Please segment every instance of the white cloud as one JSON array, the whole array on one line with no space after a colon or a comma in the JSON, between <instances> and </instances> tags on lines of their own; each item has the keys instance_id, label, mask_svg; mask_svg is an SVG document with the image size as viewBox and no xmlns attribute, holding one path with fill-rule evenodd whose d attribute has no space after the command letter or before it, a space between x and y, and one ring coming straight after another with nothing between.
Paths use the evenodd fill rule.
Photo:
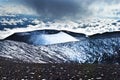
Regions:
<instances>
[{"instance_id":1,"label":"white cloud","mask_svg":"<svg viewBox=\"0 0 120 80\"><path fill-rule=\"evenodd\" d=\"M13 15L14 17L14 14L22 14L35 15L36 13L31 9L25 6L21 5L17 5L13 4L15 5L9 4L5 4L7 5L0 5L0 16L7 16L11 15L9 16Z\"/></svg>"},{"instance_id":2,"label":"white cloud","mask_svg":"<svg viewBox=\"0 0 120 80\"><path fill-rule=\"evenodd\" d=\"M118 23L115 21L117 20L111 19L97 19L92 18L88 19L84 19L77 21L79 22L67 21L58 21L45 23L42 21L38 21L41 22L34 26L33 25L29 25L25 28L19 28L7 29L0 31L0 39L3 39L9 36L10 35L11 35L17 32L24 32L37 30L50 29L62 30L66 30L79 33L83 33L87 35L92 35L97 33L101 33L108 32L119 31L120 29L120 25L118 21ZM118 24L115 25L112 25L112 23L116 23ZM17 28L17 25L16 26Z\"/></svg>"},{"instance_id":3,"label":"white cloud","mask_svg":"<svg viewBox=\"0 0 120 80\"><path fill-rule=\"evenodd\" d=\"M0 22L2 25L17 25L18 23L23 24L23 23L22 19L17 20L13 19L8 20L4 19L3 18Z\"/></svg>"},{"instance_id":4,"label":"white cloud","mask_svg":"<svg viewBox=\"0 0 120 80\"><path fill-rule=\"evenodd\" d=\"M93 12L94 16L101 17L116 17L120 18L120 10L119 6L120 8L120 3L112 4L105 3L101 2L103 3L98 2L100 3L95 3L90 6L89 8L92 10L93 10ZM119 14L118 15L118 13L119 13Z\"/></svg>"},{"instance_id":5,"label":"white cloud","mask_svg":"<svg viewBox=\"0 0 120 80\"><path fill-rule=\"evenodd\" d=\"M34 24L40 24L41 23L40 20L36 19L31 22Z\"/></svg>"}]
</instances>

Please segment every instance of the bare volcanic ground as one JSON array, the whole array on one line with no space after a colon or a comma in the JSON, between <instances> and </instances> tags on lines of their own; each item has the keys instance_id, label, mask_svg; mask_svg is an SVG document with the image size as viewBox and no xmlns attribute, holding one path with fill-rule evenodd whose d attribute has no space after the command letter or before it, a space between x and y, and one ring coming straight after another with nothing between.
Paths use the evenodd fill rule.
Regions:
<instances>
[{"instance_id":1,"label":"bare volcanic ground","mask_svg":"<svg viewBox=\"0 0 120 80\"><path fill-rule=\"evenodd\" d=\"M56 64L40 64L34 63L36 64L30 63L25 63L19 62L21 63L11 61L11 60L0 59L0 80L120 80L120 66L118 65L102 64L84 64L72 63Z\"/></svg>"}]
</instances>

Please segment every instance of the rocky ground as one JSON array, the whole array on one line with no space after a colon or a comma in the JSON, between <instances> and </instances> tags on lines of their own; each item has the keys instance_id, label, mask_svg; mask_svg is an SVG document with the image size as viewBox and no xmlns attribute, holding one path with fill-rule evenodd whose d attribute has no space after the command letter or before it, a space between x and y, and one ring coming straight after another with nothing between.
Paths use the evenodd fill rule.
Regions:
<instances>
[{"instance_id":1,"label":"rocky ground","mask_svg":"<svg viewBox=\"0 0 120 80\"><path fill-rule=\"evenodd\" d=\"M39 64L25 63L19 62L21 63L10 61L12 60L7 60L1 59L0 62L0 80L120 80L120 66L118 65L112 65L108 64L104 65L98 64L100 65L94 64L80 64L74 63L58 64Z\"/></svg>"}]
</instances>

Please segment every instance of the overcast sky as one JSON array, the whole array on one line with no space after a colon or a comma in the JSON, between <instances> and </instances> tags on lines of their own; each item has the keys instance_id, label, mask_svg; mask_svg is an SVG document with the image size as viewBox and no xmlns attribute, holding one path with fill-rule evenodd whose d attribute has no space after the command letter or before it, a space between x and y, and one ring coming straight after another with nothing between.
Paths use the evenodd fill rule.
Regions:
<instances>
[{"instance_id":1,"label":"overcast sky","mask_svg":"<svg viewBox=\"0 0 120 80\"><path fill-rule=\"evenodd\" d=\"M93 16L119 16L120 14L120 0L0 0L0 4L3 6L8 7L12 9L12 11L9 11L14 13L14 12L29 13L35 13L40 16L44 17L60 19L61 18L70 18L74 19L72 18L77 18ZM5 10L8 11L11 9L5 8L3 9L7 9ZM8 4L11 5L15 5L13 6L8 6ZM14 7L15 6L17 7ZM20 9L17 9L18 8ZM18 10L20 11L17 11Z\"/></svg>"}]
</instances>

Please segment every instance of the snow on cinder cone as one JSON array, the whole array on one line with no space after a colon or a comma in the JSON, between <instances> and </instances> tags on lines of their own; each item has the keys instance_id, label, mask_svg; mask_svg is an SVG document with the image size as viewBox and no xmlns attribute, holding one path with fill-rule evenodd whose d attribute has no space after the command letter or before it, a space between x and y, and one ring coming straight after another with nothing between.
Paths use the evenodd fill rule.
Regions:
<instances>
[{"instance_id":1,"label":"snow on cinder cone","mask_svg":"<svg viewBox=\"0 0 120 80\"><path fill-rule=\"evenodd\" d=\"M62 43L75 41L79 41L79 40L66 33L62 32L58 32L60 33L52 34L45 34L37 35L33 35L30 40L31 42L32 40L33 44L37 45L40 44L44 45L53 44Z\"/></svg>"}]
</instances>

